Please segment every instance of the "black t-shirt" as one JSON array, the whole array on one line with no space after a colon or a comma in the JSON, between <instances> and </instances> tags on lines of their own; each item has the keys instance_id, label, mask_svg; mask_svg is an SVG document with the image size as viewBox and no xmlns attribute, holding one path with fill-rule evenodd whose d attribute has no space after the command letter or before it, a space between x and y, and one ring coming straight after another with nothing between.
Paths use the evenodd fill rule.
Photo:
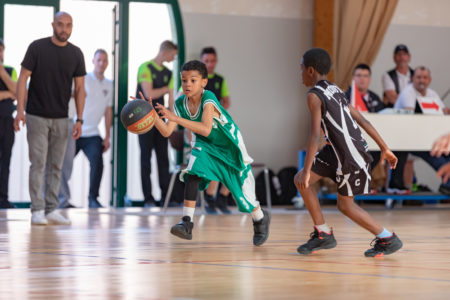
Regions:
<instances>
[{"instance_id":1,"label":"black t-shirt","mask_svg":"<svg viewBox=\"0 0 450 300\"><path fill-rule=\"evenodd\" d=\"M0 100L0 116L3 117L11 117L14 110L14 103L13 105L14 100L11 98L6 98L8 99ZM15 70L11 67L4 66L5 69L8 74L8 75L12 77L14 81L17 79ZM0 78L0 91L7 91L9 90L5 83Z\"/></svg>"},{"instance_id":2,"label":"black t-shirt","mask_svg":"<svg viewBox=\"0 0 450 300\"><path fill-rule=\"evenodd\" d=\"M28 99L26 109L27 113L47 118L64 118L68 117L68 105L71 95L71 90L73 78L83 76L86 74L83 54L79 48L70 43L62 47L56 45L51 41L51 37L47 37L33 42L29 46L23 61L21 65L32 72L28 92Z\"/></svg>"}]
</instances>

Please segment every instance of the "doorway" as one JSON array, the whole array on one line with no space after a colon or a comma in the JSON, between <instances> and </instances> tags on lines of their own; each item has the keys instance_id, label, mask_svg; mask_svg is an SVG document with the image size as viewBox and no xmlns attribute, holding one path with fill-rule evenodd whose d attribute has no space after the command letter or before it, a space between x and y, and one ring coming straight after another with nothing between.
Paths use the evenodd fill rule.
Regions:
<instances>
[{"instance_id":1,"label":"doorway","mask_svg":"<svg viewBox=\"0 0 450 300\"><path fill-rule=\"evenodd\" d=\"M19 5L9 0L0 0L0 32L4 32L5 50L5 63L14 67L19 74L20 65L29 44L34 40L52 35L51 22L56 11L65 11L72 15L74 23L72 34L69 41L81 48L84 55L87 73L93 70L92 57L96 49L103 48L109 53L109 66L105 73L106 77L111 78L115 81L113 150L104 154L104 169L99 200L105 206L124 206L124 200L127 194L138 200L141 198L140 180L128 179L133 174L140 174L139 162L132 160L140 155L136 137L129 136L121 125L119 118L121 109L129 97L135 93L137 72L139 65L155 56L161 41L169 38L179 45L179 57L173 65L168 65L177 75L179 67L184 60L184 40L180 13L177 0L156 1L124 0L111 1L107 0L22 0ZM12 156L9 184L10 200L22 207L29 205L28 178L29 164L26 128L17 133ZM75 158L71 182L73 205L86 207L89 187L89 165L83 153ZM18 26L18 20L27 20L26 26ZM99 127L104 135L104 126L102 121Z\"/></svg>"}]
</instances>

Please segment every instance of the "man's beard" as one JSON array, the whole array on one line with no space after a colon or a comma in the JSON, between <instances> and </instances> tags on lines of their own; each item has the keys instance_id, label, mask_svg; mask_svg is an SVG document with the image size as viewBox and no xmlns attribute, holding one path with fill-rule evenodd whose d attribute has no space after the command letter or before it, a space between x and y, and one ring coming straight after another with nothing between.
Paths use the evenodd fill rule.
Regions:
<instances>
[{"instance_id":1,"label":"man's beard","mask_svg":"<svg viewBox=\"0 0 450 300\"><path fill-rule=\"evenodd\" d=\"M70 35L67 35L67 37L63 37L63 36L58 34L55 29L54 31L54 35L57 40L61 42L65 42L69 39Z\"/></svg>"}]
</instances>

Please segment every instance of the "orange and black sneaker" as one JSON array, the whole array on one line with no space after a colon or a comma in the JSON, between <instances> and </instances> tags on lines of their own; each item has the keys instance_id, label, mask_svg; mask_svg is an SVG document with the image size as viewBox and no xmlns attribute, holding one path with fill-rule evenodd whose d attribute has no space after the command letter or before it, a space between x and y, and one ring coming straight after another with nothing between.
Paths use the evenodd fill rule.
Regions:
<instances>
[{"instance_id":1,"label":"orange and black sneaker","mask_svg":"<svg viewBox=\"0 0 450 300\"><path fill-rule=\"evenodd\" d=\"M311 233L308 242L298 247L297 252L300 254L307 255L321 249L330 249L336 247L337 243L334 237L332 229L330 234L318 230L316 226L314 226L314 232Z\"/></svg>"},{"instance_id":2,"label":"orange and black sneaker","mask_svg":"<svg viewBox=\"0 0 450 300\"><path fill-rule=\"evenodd\" d=\"M372 241L370 245L374 247L370 249L369 249L365 252L365 256L368 257L380 257L382 256L391 254L399 250L403 246L402 242L397 236L394 232L390 237L384 238L378 238L378 237L373 240Z\"/></svg>"}]
</instances>

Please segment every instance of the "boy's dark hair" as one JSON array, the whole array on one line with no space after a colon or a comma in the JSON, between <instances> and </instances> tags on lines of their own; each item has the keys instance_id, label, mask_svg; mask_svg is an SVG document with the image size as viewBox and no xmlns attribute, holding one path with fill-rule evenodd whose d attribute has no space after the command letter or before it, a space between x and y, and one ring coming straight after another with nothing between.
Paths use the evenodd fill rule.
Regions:
<instances>
[{"instance_id":1,"label":"boy's dark hair","mask_svg":"<svg viewBox=\"0 0 450 300\"><path fill-rule=\"evenodd\" d=\"M371 69L369 65L362 63L358 64L354 69L354 74L356 71L356 70L360 69L364 70L368 70L370 75L371 75Z\"/></svg>"},{"instance_id":2,"label":"boy's dark hair","mask_svg":"<svg viewBox=\"0 0 450 300\"><path fill-rule=\"evenodd\" d=\"M326 75L329 73L331 66L331 58L327 51L321 48L312 48L304 53L303 58L303 64L307 69L307 67L311 67L315 69L320 75Z\"/></svg>"},{"instance_id":3,"label":"boy's dark hair","mask_svg":"<svg viewBox=\"0 0 450 300\"><path fill-rule=\"evenodd\" d=\"M205 64L200 61L196 60L192 60L187 62L182 66L181 71L198 71L202 77L203 78L207 78L207 69Z\"/></svg>"},{"instance_id":4,"label":"boy's dark hair","mask_svg":"<svg viewBox=\"0 0 450 300\"><path fill-rule=\"evenodd\" d=\"M1 45L4 49L5 47L3 39L0 38L0 47Z\"/></svg>"},{"instance_id":5,"label":"boy's dark hair","mask_svg":"<svg viewBox=\"0 0 450 300\"><path fill-rule=\"evenodd\" d=\"M216 57L217 55L216 51L214 47L206 47L202 49L200 57L201 57L205 54L214 54Z\"/></svg>"}]
</instances>

